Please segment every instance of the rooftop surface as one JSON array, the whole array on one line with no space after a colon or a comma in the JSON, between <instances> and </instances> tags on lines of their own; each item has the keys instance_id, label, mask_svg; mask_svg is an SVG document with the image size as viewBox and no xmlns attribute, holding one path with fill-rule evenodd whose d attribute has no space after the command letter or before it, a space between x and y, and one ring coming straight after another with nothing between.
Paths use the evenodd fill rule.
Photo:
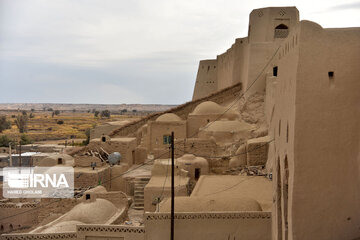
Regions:
<instances>
[{"instance_id":1,"label":"rooftop surface","mask_svg":"<svg viewBox=\"0 0 360 240\"><path fill-rule=\"evenodd\" d=\"M222 175L202 175L198 181L190 197L201 197L218 196L230 198L237 198L246 197L251 198L259 202L263 211L270 211L272 204L272 182L266 178L261 176L244 176Z\"/></svg>"}]
</instances>

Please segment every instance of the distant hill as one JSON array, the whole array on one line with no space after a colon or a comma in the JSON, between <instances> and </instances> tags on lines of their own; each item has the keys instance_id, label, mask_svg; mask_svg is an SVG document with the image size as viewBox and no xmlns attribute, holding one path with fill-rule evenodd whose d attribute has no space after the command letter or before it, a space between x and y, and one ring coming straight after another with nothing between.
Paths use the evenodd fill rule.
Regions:
<instances>
[{"instance_id":1,"label":"distant hill","mask_svg":"<svg viewBox=\"0 0 360 240\"><path fill-rule=\"evenodd\" d=\"M55 110L68 111L74 111L72 110L87 112L87 111L95 109L99 111L104 110L108 110L112 112L118 112L124 109L127 109L127 111L134 111L132 110L147 112L155 112L167 110L177 105L171 105L149 104L64 104L42 103L0 103L0 110L29 110L33 109L38 111L51 108Z\"/></svg>"}]
</instances>

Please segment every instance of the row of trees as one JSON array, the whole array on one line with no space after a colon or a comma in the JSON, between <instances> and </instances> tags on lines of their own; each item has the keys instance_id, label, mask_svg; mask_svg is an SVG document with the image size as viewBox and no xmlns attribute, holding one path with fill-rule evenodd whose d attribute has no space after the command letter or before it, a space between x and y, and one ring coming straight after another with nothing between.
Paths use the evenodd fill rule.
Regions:
<instances>
[{"instance_id":1,"label":"row of trees","mask_svg":"<svg viewBox=\"0 0 360 240\"><path fill-rule=\"evenodd\" d=\"M24 111L23 110L22 114L17 115L15 120L14 122L18 128L20 133L24 133L27 132L27 125L29 117L28 117L26 112ZM0 133L7 129L11 129L11 122L6 119L6 116L0 116Z\"/></svg>"},{"instance_id":2,"label":"row of trees","mask_svg":"<svg viewBox=\"0 0 360 240\"><path fill-rule=\"evenodd\" d=\"M23 134L20 137L19 141L13 140L15 139L11 139L6 135L4 135L0 136L0 147L9 147L10 143L13 147L14 146L20 143L22 145L31 144L32 142L30 138L27 135Z\"/></svg>"}]
</instances>

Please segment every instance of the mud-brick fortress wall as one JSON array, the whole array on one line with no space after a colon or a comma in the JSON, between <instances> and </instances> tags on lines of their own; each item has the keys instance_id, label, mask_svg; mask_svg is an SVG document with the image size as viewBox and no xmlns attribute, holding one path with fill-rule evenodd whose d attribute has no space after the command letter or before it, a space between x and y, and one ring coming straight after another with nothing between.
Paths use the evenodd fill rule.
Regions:
<instances>
[{"instance_id":1,"label":"mud-brick fortress wall","mask_svg":"<svg viewBox=\"0 0 360 240\"><path fill-rule=\"evenodd\" d=\"M277 7L271 8L256 9L251 12L249 22L248 37L236 39L235 43L224 53L217 56L217 58L212 60L200 61L199 67L193 95L193 100L195 100L238 83L242 83L244 92L257 78L255 85L251 87L251 92L265 90L265 73L261 74L266 64L272 57L281 43L286 37L289 32L296 26L299 21L299 11L294 7L285 7L281 8ZM207 84L209 78L214 79L217 84L210 88ZM210 67L210 70L212 65L216 66L217 71L213 72L203 71ZM281 25L285 25L288 29L276 29ZM216 77L212 76L216 73Z\"/></svg>"},{"instance_id":2,"label":"mud-brick fortress wall","mask_svg":"<svg viewBox=\"0 0 360 240\"><path fill-rule=\"evenodd\" d=\"M211 92L216 92L218 88L217 75L217 61L215 60L201 60L199 64L198 70L195 87L194 94L196 93L196 99L197 99L208 96L210 91ZM193 98L194 100L194 95Z\"/></svg>"}]
</instances>

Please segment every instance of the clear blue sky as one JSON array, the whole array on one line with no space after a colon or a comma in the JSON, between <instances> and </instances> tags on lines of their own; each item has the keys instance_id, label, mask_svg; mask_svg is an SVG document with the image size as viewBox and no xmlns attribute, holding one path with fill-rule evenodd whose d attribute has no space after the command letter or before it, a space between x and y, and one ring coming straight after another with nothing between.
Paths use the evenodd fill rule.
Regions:
<instances>
[{"instance_id":1,"label":"clear blue sky","mask_svg":"<svg viewBox=\"0 0 360 240\"><path fill-rule=\"evenodd\" d=\"M194 0L65 0L0 0L0 103L22 102L29 103L43 102L58 103L147 103L178 104L191 100L199 60L214 58L229 48L236 38L247 36L248 16L252 9L271 6L297 6L300 12L300 18L314 21L325 27L349 27L360 26L360 1L311 1L307 0L295 1L284 1Z\"/></svg>"}]
</instances>

